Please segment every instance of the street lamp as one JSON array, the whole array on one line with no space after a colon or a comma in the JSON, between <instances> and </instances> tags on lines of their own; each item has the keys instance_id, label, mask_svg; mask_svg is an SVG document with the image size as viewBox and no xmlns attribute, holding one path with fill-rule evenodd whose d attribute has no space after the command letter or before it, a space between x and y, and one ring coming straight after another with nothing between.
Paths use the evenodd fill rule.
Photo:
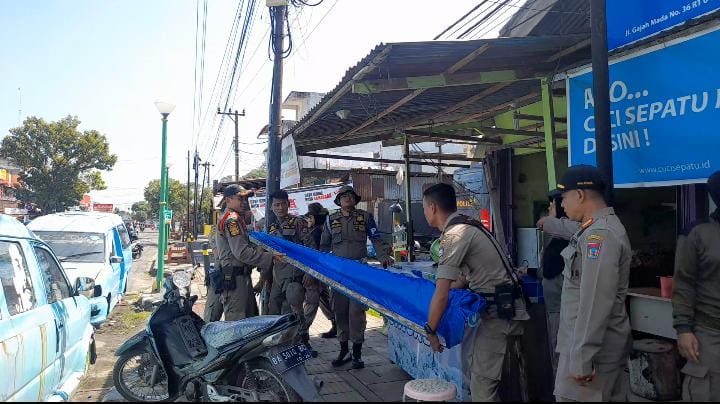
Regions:
<instances>
[{"instance_id":1,"label":"street lamp","mask_svg":"<svg viewBox=\"0 0 720 404\"><path fill-rule=\"evenodd\" d=\"M165 210L167 202L167 186L166 155L167 131L167 118L174 109L176 105L156 100L155 104L162 117L161 175L160 182L159 211L159 224L157 268L156 290L162 290L164 275L164 260L167 238L165 222Z\"/></svg>"}]
</instances>

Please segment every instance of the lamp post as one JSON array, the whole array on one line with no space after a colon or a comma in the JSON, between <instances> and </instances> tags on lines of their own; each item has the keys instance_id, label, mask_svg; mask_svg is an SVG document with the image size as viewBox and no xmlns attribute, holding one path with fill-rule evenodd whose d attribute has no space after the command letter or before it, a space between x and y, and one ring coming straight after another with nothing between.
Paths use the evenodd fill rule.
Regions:
<instances>
[{"instance_id":1,"label":"lamp post","mask_svg":"<svg viewBox=\"0 0 720 404\"><path fill-rule=\"evenodd\" d=\"M166 158L167 128L167 118L174 109L175 105L164 102L158 101L154 103L162 116L162 137L161 160L161 173L160 184L159 207L159 224L157 268L156 286L156 290L160 291L163 285L164 273L164 265L165 247L167 239L165 220L165 212L167 200L167 181Z\"/></svg>"}]
</instances>

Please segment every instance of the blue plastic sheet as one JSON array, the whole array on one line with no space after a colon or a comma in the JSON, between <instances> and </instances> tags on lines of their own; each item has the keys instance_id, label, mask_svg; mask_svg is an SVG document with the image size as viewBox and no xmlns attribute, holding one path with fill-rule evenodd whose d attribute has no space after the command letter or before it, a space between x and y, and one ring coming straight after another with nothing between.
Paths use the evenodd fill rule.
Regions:
<instances>
[{"instance_id":1,"label":"blue plastic sheet","mask_svg":"<svg viewBox=\"0 0 720 404\"><path fill-rule=\"evenodd\" d=\"M428 316L429 306L435 287L433 282L372 267L361 263L314 250L264 233L252 232L251 236L254 241L270 250L286 255L289 262L337 290L388 317L421 333ZM448 306L436 332L445 340L445 346L452 347L462 342L466 323L476 321L478 313L485 308L486 302L481 296L468 290L451 289Z\"/></svg>"}]
</instances>

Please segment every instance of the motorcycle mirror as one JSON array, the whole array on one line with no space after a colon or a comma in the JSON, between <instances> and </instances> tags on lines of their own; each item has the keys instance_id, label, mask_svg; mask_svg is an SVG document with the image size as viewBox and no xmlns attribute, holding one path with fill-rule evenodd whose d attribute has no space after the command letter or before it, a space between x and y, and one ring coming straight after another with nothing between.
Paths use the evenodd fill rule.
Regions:
<instances>
[{"instance_id":1,"label":"motorcycle mirror","mask_svg":"<svg viewBox=\"0 0 720 404\"><path fill-rule=\"evenodd\" d=\"M178 271L173 274L173 284L179 288L185 288L190 286L191 282L191 276L185 271Z\"/></svg>"}]
</instances>

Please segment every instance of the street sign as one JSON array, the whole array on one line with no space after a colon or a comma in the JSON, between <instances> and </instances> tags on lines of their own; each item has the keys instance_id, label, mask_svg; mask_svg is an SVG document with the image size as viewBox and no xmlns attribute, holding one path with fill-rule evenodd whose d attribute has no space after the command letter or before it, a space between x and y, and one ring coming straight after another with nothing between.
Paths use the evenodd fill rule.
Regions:
<instances>
[{"instance_id":1,"label":"street sign","mask_svg":"<svg viewBox=\"0 0 720 404\"><path fill-rule=\"evenodd\" d=\"M720 167L717 151L720 147L720 140L713 124L720 116L720 59L708 56L720 53L720 29L716 28L690 37L677 39L611 62L609 69L614 182L616 187L641 187L704 183L709 176ZM569 165L596 163L596 148L594 128L594 107L592 73L586 68L572 75L568 79L568 91Z\"/></svg>"},{"instance_id":2,"label":"street sign","mask_svg":"<svg viewBox=\"0 0 720 404\"><path fill-rule=\"evenodd\" d=\"M692 19L711 13L720 9L720 0L629 0L607 0L607 22L608 48L611 50L655 35L663 31L682 24Z\"/></svg>"},{"instance_id":3,"label":"street sign","mask_svg":"<svg viewBox=\"0 0 720 404\"><path fill-rule=\"evenodd\" d=\"M167 224L172 222L173 212L172 210L165 210L164 213L165 215L164 220L165 218L165 223Z\"/></svg>"}]
</instances>

